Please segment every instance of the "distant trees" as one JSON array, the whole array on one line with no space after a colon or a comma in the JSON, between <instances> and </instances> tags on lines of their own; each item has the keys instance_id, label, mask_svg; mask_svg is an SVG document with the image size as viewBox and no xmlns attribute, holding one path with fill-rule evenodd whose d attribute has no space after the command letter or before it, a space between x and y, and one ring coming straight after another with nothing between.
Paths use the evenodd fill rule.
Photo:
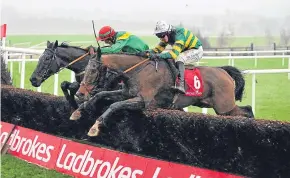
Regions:
<instances>
[{"instance_id":1,"label":"distant trees","mask_svg":"<svg viewBox=\"0 0 290 178\"><path fill-rule=\"evenodd\" d=\"M275 41L270 29L268 28L266 28L264 34L265 32L265 34L267 45L272 45L274 42Z\"/></svg>"},{"instance_id":2,"label":"distant trees","mask_svg":"<svg viewBox=\"0 0 290 178\"><path fill-rule=\"evenodd\" d=\"M228 46L228 40L229 42L228 36L227 36L225 31L224 31L220 32L220 33L217 39L217 46L220 47L224 47Z\"/></svg>"},{"instance_id":3,"label":"distant trees","mask_svg":"<svg viewBox=\"0 0 290 178\"><path fill-rule=\"evenodd\" d=\"M195 34L201 41L202 43L203 48L210 48L211 47L209 39L207 36L203 36L200 31L199 29Z\"/></svg>"},{"instance_id":4,"label":"distant trees","mask_svg":"<svg viewBox=\"0 0 290 178\"><path fill-rule=\"evenodd\" d=\"M283 28L280 32L280 41L281 45L285 45L285 46L289 44L290 38L290 29L288 28Z\"/></svg>"},{"instance_id":5,"label":"distant trees","mask_svg":"<svg viewBox=\"0 0 290 178\"><path fill-rule=\"evenodd\" d=\"M199 38L202 43L203 48L210 48L211 46L210 42L208 37L203 35L198 27L192 27L188 29L191 30L194 34L195 35Z\"/></svg>"},{"instance_id":6,"label":"distant trees","mask_svg":"<svg viewBox=\"0 0 290 178\"><path fill-rule=\"evenodd\" d=\"M286 16L284 19L284 23L283 21L282 27L280 31L280 45L286 45L284 46L290 45L290 15Z\"/></svg>"},{"instance_id":7,"label":"distant trees","mask_svg":"<svg viewBox=\"0 0 290 178\"><path fill-rule=\"evenodd\" d=\"M218 35L217 42L217 46L220 47L231 47L233 42L236 39L234 38L236 30L235 29L236 24L236 20L234 16L234 14L231 10L227 9L226 9L224 13L224 20L222 23L221 29Z\"/></svg>"},{"instance_id":8,"label":"distant trees","mask_svg":"<svg viewBox=\"0 0 290 178\"><path fill-rule=\"evenodd\" d=\"M182 27L184 27L193 32L194 35L198 37L198 39L202 42L203 48L210 48L211 46L209 40L209 38L205 36L204 37L202 33L201 33L199 28L197 27L185 27L181 21L177 26Z\"/></svg>"},{"instance_id":9,"label":"distant trees","mask_svg":"<svg viewBox=\"0 0 290 178\"><path fill-rule=\"evenodd\" d=\"M222 30L219 34L218 38L217 39L217 46L220 47L230 47L232 44L234 40L235 31L234 26L232 23L228 23Z\"/></svg>"}]
</instances>

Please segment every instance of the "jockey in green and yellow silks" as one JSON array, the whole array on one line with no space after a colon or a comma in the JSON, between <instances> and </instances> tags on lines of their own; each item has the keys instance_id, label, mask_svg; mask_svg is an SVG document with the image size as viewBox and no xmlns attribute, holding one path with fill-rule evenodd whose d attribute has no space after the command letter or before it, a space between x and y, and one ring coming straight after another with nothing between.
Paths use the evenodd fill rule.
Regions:
<instances>
[{"instance_id":1,"label":"jockey in green and yellow silks","mask_svg":"<svg viewBox=\"0 0 290 178\"><path fill-rule=\"evenodd\" d=\"M179 72L179 76L180 84L177 88L181 93L185 94L184 83L184 72L185 70L184 63L198 62L202 58L203 54L202 42L190 31L188 29L181 27L175 27L163 21L158 21L156 25L154 33L160 40L159 44L153 49L149 50L150 54L150 59L175 59ZM172 46L172 48L170 51L162 53L165 49L168 44Z\"/></svg>"},{"instance_id":2,"label":"jockey in green and yellow silks","mask_svg":"<svg viewBox=\"0 0 290 178\"><path fill-rule=\"evenodd\" d=\"M147 50L149 49L148 45L141 39L138 37L127 32L123 31L116 32L112 27L108 26L105 26L100 29L99 33L99 37L96 39L103 41L112 46L106 47L101 49L102 54L109 53L117 53L121 52L134 53L142 51Z\"/></svg>"},{"instance_id":3,"label":"jockey in green and yellow silks","mask_svg":"<svg viewBox=\"0 0 290 178\"><path fill-rule=\"evenodd\" d=\"M141 39L140 38L125 31L115 31L112 27L108 26L104 26L99 30L99 34L96 40L104 41L106 43L110 45L110 46L101 48L101 53L104 54L120 53L120 52L136 54L136 53L144 51L149 49L148 45ZM110 73L106 72L106 78L109 78ZM95 52L96 51L98 49L94 48Z\"/></svg>"}]
</instances>

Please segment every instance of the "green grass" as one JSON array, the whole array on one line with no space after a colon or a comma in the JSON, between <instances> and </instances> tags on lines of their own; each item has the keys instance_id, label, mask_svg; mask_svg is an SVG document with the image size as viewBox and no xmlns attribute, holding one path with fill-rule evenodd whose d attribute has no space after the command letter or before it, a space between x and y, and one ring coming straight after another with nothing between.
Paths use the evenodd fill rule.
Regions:
<instances>
[{"instance_id":1,"label":"green grass","mask_svg":"<svg viewBox=\"0 0 290 178\"><path fill-rule=\"evenodd\" d=\"M252 42L254 45L255 46L264 46L268 45L268 39L265 37L261 36L259 37L236 37L230 38L229 42L229 46L234 47L244 47L248 46L249 47ZM212 47L216 47L217 45L217 38L213 37L209 38L210 43ZM279 37L274 37L272 42L270 43L274 43L275 42L278 46L280 42L280 41Z\"/></svg>"},{"instance_id":2,"label":"green grass","mask_svg":"<svg viewBox=\"0 0 290 178\"><path fill-rule=\"evenodd\" d=\"M1 156L1 178L69 178L72 176L65 175L57 172L53 170L49 170L38 166L36 165L30 164L25 161L19 159L8 154Z\"/></svg>"}]
</instances>

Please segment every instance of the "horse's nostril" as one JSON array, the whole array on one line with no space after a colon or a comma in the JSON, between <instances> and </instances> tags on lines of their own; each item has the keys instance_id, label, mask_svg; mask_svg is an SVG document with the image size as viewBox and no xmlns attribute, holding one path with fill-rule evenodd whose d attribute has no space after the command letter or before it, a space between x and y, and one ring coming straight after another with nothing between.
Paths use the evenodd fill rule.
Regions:
<instances>
[{"instance_id":1,"label":"horse's nostril","mask_svg":"<svg viewBox=\"0 0 290 178\"><path fill-rule=\"evenodd\" d=\"M32 77L31 76L30 81L32 85L32 86L37 87L39 87L41 84L41 82L36 79L38 78L34 77Z\"/></svg>"},{"instance_id":2,"label":"horse's nostril","mask_svg":"<svg viewBox=\"0 0 290 178\"><path fill-rule=\"evenodd\" d=\"M77 92L76 95L79 99L80 98L84 97L84 94L80 92Z\"/></svg>"},{"instance_id":3,"label":"horse's nostril","mask_svg":"<svg viewBox=\"0 0 290 178\"><path fill-rule=\"evenodd\" d=\"M31 84L36 85L37 81L38 80L34 77L30 78L30 80Z\"/></svg>"}]
</instances>

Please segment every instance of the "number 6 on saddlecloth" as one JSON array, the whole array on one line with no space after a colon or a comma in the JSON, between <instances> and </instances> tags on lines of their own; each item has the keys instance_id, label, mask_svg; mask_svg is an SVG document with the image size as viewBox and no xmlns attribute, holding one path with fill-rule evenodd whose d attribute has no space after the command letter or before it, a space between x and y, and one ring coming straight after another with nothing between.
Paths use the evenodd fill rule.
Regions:
<instances>
[{"instance_id":1,"label":"number 6 on saddlecloth","mask_svg":"<svg viewBox=\"0 0 290 178\"><path fill-rule=\"evenodd\" d=\"M195 75L194 78L194 86L196 89L200 89L201 85L199 78Z\"/></svg>"}]
</instances>

